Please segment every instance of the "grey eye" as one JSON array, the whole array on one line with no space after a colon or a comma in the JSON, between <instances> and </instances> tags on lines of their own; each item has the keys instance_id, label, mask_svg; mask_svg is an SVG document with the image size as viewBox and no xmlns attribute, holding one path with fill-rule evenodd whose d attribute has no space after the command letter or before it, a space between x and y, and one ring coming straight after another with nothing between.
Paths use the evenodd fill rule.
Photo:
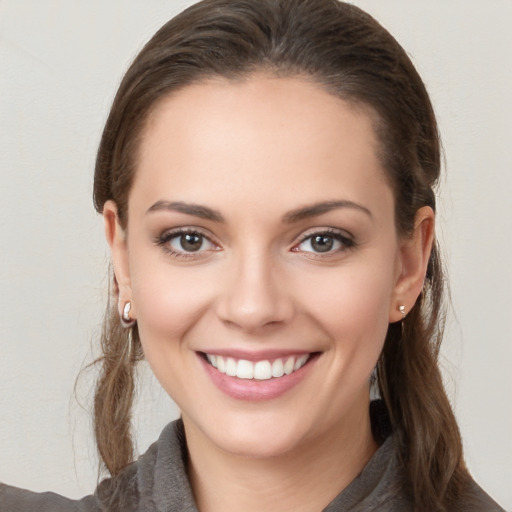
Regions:
<instances>
[{"instance_id":1,"label":"grey eye","mask_svg":"<svg viewBox=\"0 0 512 512\"><path fill-rule=\"evenodd\" d=\"M317 234L307 238L301 242L297 248L300 251L305 252L322 253L326 253L338 250L344 246L342 242L331 235L325 234Z\"/></svg>"},{"instance_id":2,"label":"grey eye","mask_svg":"<svg viewBox=\"0 0 512 512\"><path fill-rule=\"evenodd\" d=\"M333 237L329 236L322 235L318 235L311 238L311 247L317 252L328 252L332 249L334 245L334 241Z\"/></svg>"}]
</instances>

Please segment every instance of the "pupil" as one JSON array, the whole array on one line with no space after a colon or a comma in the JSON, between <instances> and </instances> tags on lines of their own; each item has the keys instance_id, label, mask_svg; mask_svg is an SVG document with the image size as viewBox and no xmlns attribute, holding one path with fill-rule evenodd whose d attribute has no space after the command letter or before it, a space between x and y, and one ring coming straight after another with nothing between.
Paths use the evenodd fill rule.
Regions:
<instances>
[{"instance_id":1,"label":"pupil","mask_svg":"<svg viewBox=\"0 0 512 512\"><path fill-rule=\"evenodd\" d=\"M192 252L196 251L200 249L202 244L202 236L195 234L185 234L181 236L180 244L185 251Z\"/></svg>"},{"instance_id":2,"label":"pupil","mask_svg":"<svg viewBox=\"0 0 512 512\"><path fill-rule=\"evenodd\" d=\"M328 236L323 236L319 235L314 237L312 241L312 245L313 249L317 252L327 252L331 250L333 246L334 241L332 237Z\"/></svg>"}]
</instances>

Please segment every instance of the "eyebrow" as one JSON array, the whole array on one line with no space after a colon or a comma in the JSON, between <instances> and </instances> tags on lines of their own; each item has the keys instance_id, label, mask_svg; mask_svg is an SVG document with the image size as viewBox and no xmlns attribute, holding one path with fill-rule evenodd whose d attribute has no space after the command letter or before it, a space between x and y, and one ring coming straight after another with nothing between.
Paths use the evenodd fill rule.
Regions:
<instances>
[{"instance_id":1,"label":"eyebrow","mask_svg":"<svg viewBox=\"0 0 512 512\"><path fill-rule=\"evenodd\" d=\"M217 222L225 222L223 216L217 211L205 206L180 202L158 201L148 209L147 213L164 210L169 211L174 211L185 214L195 216L200 218Z\"/></svg>"},{"instance_id":2,"label":"eyebrow","mask_svg":"<svg viewBox=\"0 0 512 512\"><path fill-rule=\"evenodd\" d=\"M282 223L291 224L309 218L322 215L336 209L345 208L355 209L364 213L373 219L373 215L369 209L355 202L347 200L339 200L337 201L329 201L321 202L296 209L286 213L282 218ZM225 220L221 213L208 207L200 205L181 202L171 202L161 200L152 205L148 210L147 213L158 211L174 211L216 222L224 223Z\"/></svg>"},{"instance_id":3,"label":"eyebrow","mask_svg":"<svg viewBox=\"0 0 512 512\"><path fill-rule=\"evenodd\" d=\"M306 206L286 213L283 217L283 223L291 224L302 220L324 214L336 209L345 208L355 209L364 213L373 219L373 215L369 209L355 202L347 200L339 200L337 201L331 201L321 202Z\"/></svg>"}]
</instances>

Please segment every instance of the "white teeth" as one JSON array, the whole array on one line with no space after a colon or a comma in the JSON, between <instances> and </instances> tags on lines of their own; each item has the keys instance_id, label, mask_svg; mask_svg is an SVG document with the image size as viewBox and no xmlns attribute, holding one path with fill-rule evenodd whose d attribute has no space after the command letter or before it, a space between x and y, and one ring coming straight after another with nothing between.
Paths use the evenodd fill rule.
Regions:
<instances>
[{"instance_id":1,"label":"white teeth","mask_svg":"<svg viewBox=\"0 0 512 512\"><path fill-rule=\"evenodd\" d=\"M289 357L286 361L284 365L284 372L286 375L290 375L293 372L295 363L295 358L293 357Z\"/></svg>"},{"instance_id":2,"label":"white teeth","mask_svg":"<svg viewBox=\"0 0 512 512\"><path fill-rule=\"evenodd\" d=\"M284 367L282 359L278 359L273 362L272 367L272 376L278 378L278 377L282 377L284 374Z\"/></svg>"},{"instance_id":3,"label":"white teeth","mask_svg":"<svg viewBox=\"0 0 512 512\"><path fill-rule=\"evenodd\" d=\"M226 372L226 364L224 358L220 356L216 356L217 368L220 372L225 374Z\"/></svg>"},{"instance_id":4,"label":"white teeth","mask_svg":"<svg viewBox=\"0 0 512 512\"><path fill-rule=\"evenodd\" d=\"M302 367L306 362L309 356L308 355L304 355L298 358L297 359L294 366L294 371L296 371Z\"/></svg>"},{"instance_id":5,"label":"white teeth","mask_svg":"<svg viewBox=\"0 0 512 512\"><path fill-rule=\"evenodd\" d=\"M246 360L237 360L230 357L226 358L222 356L210 354L206 354L206 358L212 366L218 369L218 371L229 376L243 379L268 380L272 378L278 378L284 375L289 375L304 366L311 355L307 354L300 356L291 356L285 359L281 358L277 359L272 362L268 360L264 360L253 362Z\"/></svg>"},{"instance_id":6,"label":"white teeth","mask_svg":"<svg viewBox=\"0 0 512 512\"><path fill-rule=\"evenodd\" d=\"M238 363L237 368L237 372L236 376L241 379L253 379L254 377L254 365L252 362L245 360L239 360Z\"/></svg>"},{"instance_id":7,"label":"white teeth","mask_svg":"<svg viewBox=\"0 0 512 512\"><path fill-rule=\"evenodd\" d=\"M270 362L265 360L266 361L261 361L257 362L254 366L254 379L261 380L269 380L272 376L272 366Z\"/></svg>"},{"instance_id":8,"label":"white teeth","mask_svg":"<svg viewBox=\"0 0 512 512\"><path fill-rule=\"evenodd\" d=\"M237 362L232 358L227 358L225 367L226 373L226 375L234 377L235 376L237 376Z\"/></svg>"}]
</instances>

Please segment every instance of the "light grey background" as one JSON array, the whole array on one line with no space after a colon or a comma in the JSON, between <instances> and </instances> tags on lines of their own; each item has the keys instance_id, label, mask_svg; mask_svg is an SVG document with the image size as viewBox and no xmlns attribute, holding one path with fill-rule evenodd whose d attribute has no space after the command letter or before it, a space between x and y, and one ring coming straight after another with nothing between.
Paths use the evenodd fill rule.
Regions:
<instances>
[{"instance_id":1,"label":"light grey background","mask_svg":"<svg viewBox=\"0 0 512 512\"><path fill-rule=\"evenodd\" d=\"M75 497L91 492L96 484L96 463L88 411L95 371L86 372L77 387L78 403L73 397L74 380L80 368L93 357L104 302L108 256L100 218L94 213L91 200L93 164L103 123L122 73L142 45L163 22L192 2L181 0L4 0L0 2L0 410L0 481L37 490L51 490ZM512 425L511 388L512 336L509 328L512 311L511 233L512 153L510 149L512 114L512 30L512 0L493 0L485 3L471 0L354 0L380 20L411 54L430 91L438 116L446 152L447 174L442 183L439 228L451 277L453 306L442 363L464 439L468 465L479 483L505 507L512 511ZM177 412L146 369L141 370L141 395L135 416L139 450L143 451Z\"/></svg>"}]
</instances>

